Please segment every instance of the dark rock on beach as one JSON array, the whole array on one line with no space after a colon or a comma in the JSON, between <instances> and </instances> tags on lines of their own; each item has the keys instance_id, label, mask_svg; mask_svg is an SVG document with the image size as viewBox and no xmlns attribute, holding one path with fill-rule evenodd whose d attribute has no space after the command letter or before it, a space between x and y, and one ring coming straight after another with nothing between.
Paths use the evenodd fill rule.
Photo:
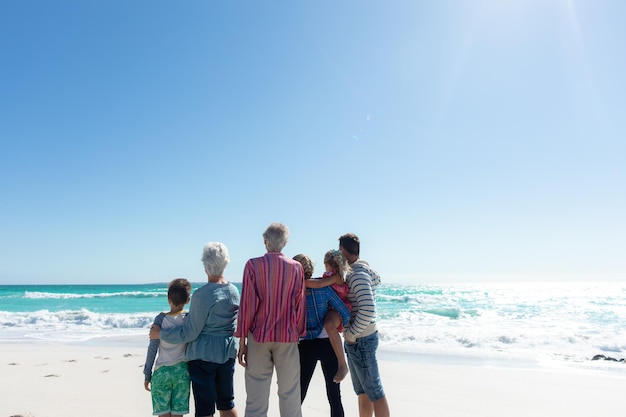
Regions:
<instances>
[{"instance_id":1,"label":"dark rock on beach","mask_svg":"<svg viewBox=\"0 0 626 417\"><path fill-rule=\"evenodd\" d=\"M596 355L590 360L604 360L618 362L626 362L626 359L623 358L619 359L614 358L605 356L606 355L599 354L597 355Z\"/></svg>"}]
</instances>

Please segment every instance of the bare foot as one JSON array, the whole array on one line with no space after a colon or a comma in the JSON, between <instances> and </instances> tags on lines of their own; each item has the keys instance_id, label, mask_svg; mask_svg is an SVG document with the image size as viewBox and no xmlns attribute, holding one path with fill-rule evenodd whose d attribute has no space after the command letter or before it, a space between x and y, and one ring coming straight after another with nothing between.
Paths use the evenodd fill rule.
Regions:
<instances>
[{"instance_id":1,"label":"bare foot","mask_svg":"<svg viewBox=\"0 0 626 417\"><path fill-rule=\"evenodd\" d=\"M338 370L333 379L333 382L337 383L341 383L348 373L348 369L347 366L339 366Z\"/></svg>"}]
</instances>

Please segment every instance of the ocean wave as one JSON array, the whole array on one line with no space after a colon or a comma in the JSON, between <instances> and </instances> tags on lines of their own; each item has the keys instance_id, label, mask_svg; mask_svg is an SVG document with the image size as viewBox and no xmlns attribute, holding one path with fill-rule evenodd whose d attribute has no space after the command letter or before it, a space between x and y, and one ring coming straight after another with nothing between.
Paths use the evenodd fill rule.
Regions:
<instances>
[{"instance_id":1,"label":"ocean wave","mask_svg":"<svg viewBox=\"0 0 626 417\"><path fill-rule=\"evenodd\" d=\"M626 352L626 328L620 324L599 328L591 328L564 321L547 321L546 317L529 320L507 320L495 315L466 316L459 310L440 309L434 313L422 311L405 311L391 319L381 319L378 324L381 350L435 355L440 354L467 355L486 358L503 357L515 357L539 360L543 358L584 362L596 354L610 352L614 354ZM120 336L145 337L156 313L152 312L128 313L100 313L85 309L53 311L44 309L33 312L0 311L0 340L26 340L30 339L54 341L73 340L84 340Z\"/></svg>"},{"instance_id":2,"label":"ocean wave","mask_svg":"<svg viewBox=\"0 0 626 417\"><path fill-rule=\"evenodd\" d=\"M377 294L376 297L377 302L405 303L409 304L410 303L423 303L423 297L419 295L389 295Z\"/></svg>"},{"instance_id":3,"label":"ocean wave","mask_svg":"<svg viewBox=\"0 0 626 417\"><path fill-rule=\"evenodd\" d=\"M613 352L618 353L625 352L626 350L626 344L613 344L609 345L602 345L598 347L604 352Z\"/></svg>"},{"instance_id":4,"label":"ocean wave","mask_svg":"<svg viewBox=\"0 0 626 417\"><path fill-rule=\"evenodd\" d=\"M626 351L626 300L618 295L624 294L623 286L601 285L594 286L565 284L552 287L548 285L481 285L472 286L381 286L377 291L377 308L380 345L385 351L406 352L421 354L448 354L489 358L498 357L525 357L533 360L552 359L583 362L596 355L619 356ZM168 308L165 285L155 284L138 286L59 286L4 288L0 301L0 340L79 340L129 335L143 341L157 311Z\"/></svg>"},{"instance_id":5,"label":"ocean wave","mask_svg":"<svg viewBox=\"0 0 626 417\"><path fill-rule=\"evenodd\" d=\"M164 293L156 291L153 292L137 291L102 293L87 293L83 294L77 293L59 293L47 292L25 291L23 297L26 299L86 299L109 298L119 297L136 298L146 298L163 297Z\"/></svg>"},{"instance_id":6,"label":"ocean wave","mask_svg":"<svg viewBox=\"0 0 626 417\"><path fill-rule=\"evenodd\" d=\"M426 310L423 312L430 314L436 315L453 319L457 319L461 316L461 311L457 308L452 307L450 308L439 308Z\"/></svg>"},{"instance_id":7,"label":"ocean wave","mask_svg":"<svg viewBox=\"0 0 626 417\"><path fill-rule=\"evenodd\" d=\"M56 312L52 312L48 310L41 310L34 312L12 312L0 311L0 332L4 327L15 329L20 328L25 331L40 330L62 330L69 331L89 328L93 331L99 331L113 329L147 329L153 321L155 313L98 313L90 311L86 309L79 310L65 310Z\"/></svg>"}]
</instances>

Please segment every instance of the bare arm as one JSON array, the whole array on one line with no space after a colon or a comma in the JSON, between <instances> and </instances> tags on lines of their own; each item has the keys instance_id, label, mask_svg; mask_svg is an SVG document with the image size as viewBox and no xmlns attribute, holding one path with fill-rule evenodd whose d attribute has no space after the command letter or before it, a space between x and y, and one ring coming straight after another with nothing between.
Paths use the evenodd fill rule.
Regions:
<instances>
[{"instance_id":1,"label":"bare arm","mask_svg":"<svg viewBox=\"0 0 626 417\"><path fill-rule=\"evenodd\" d=\"M246 367L247 367L247 347L246 338L241 336L240 340L238 352L238 361L241 366Z\"/></svg>"},{"instance_id":2,"label":"bare arm","mask_svg":"<svg viewBox=\"0 0 626 417\"><path fill-rule=\"evenodd\" d=\"M339 274L335 274L331 276L323 278L313 279L309 279L305 280L305 286L308 288L321 288L333 285L334 284L341 284L343 283Z\"/></svg>"}]
</instances>

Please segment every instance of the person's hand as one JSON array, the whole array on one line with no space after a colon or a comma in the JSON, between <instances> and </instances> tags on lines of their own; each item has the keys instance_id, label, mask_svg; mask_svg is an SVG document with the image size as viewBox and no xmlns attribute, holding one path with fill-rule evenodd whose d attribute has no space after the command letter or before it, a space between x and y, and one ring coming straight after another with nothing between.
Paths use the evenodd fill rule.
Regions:
<instances>
[{"instance_id":1,"label":"person's hand","mask_svg":"<svg viewBox=\"0 0 626 417\"><path fill-rule=\"evenodd\" d=\"M161 328L157 325L153 324L150 329L149 336L150 339L160 339L160 332Z\"/></svg>"},{"instance_id":2,"label":"person's hand","mask_svg":"<svg viewBox=\"0 0 626 417\"><path fill-rule=\"evenodd\" d=\"M244 341L243 343L240 343L238 353L238 360L239 364L245 368L246 366L247 368L247 346Z\"/></svg>"},{"instance_id":3,"label":"person's hand","mask_svg":"<svg viewBox=\"0 0 626 417\"><path fill-rule=\"evenodd\" d=\"M150 381L144 381L144 387L146 391L151 391L150 386Z\"/></svg>"}]
</instances>

